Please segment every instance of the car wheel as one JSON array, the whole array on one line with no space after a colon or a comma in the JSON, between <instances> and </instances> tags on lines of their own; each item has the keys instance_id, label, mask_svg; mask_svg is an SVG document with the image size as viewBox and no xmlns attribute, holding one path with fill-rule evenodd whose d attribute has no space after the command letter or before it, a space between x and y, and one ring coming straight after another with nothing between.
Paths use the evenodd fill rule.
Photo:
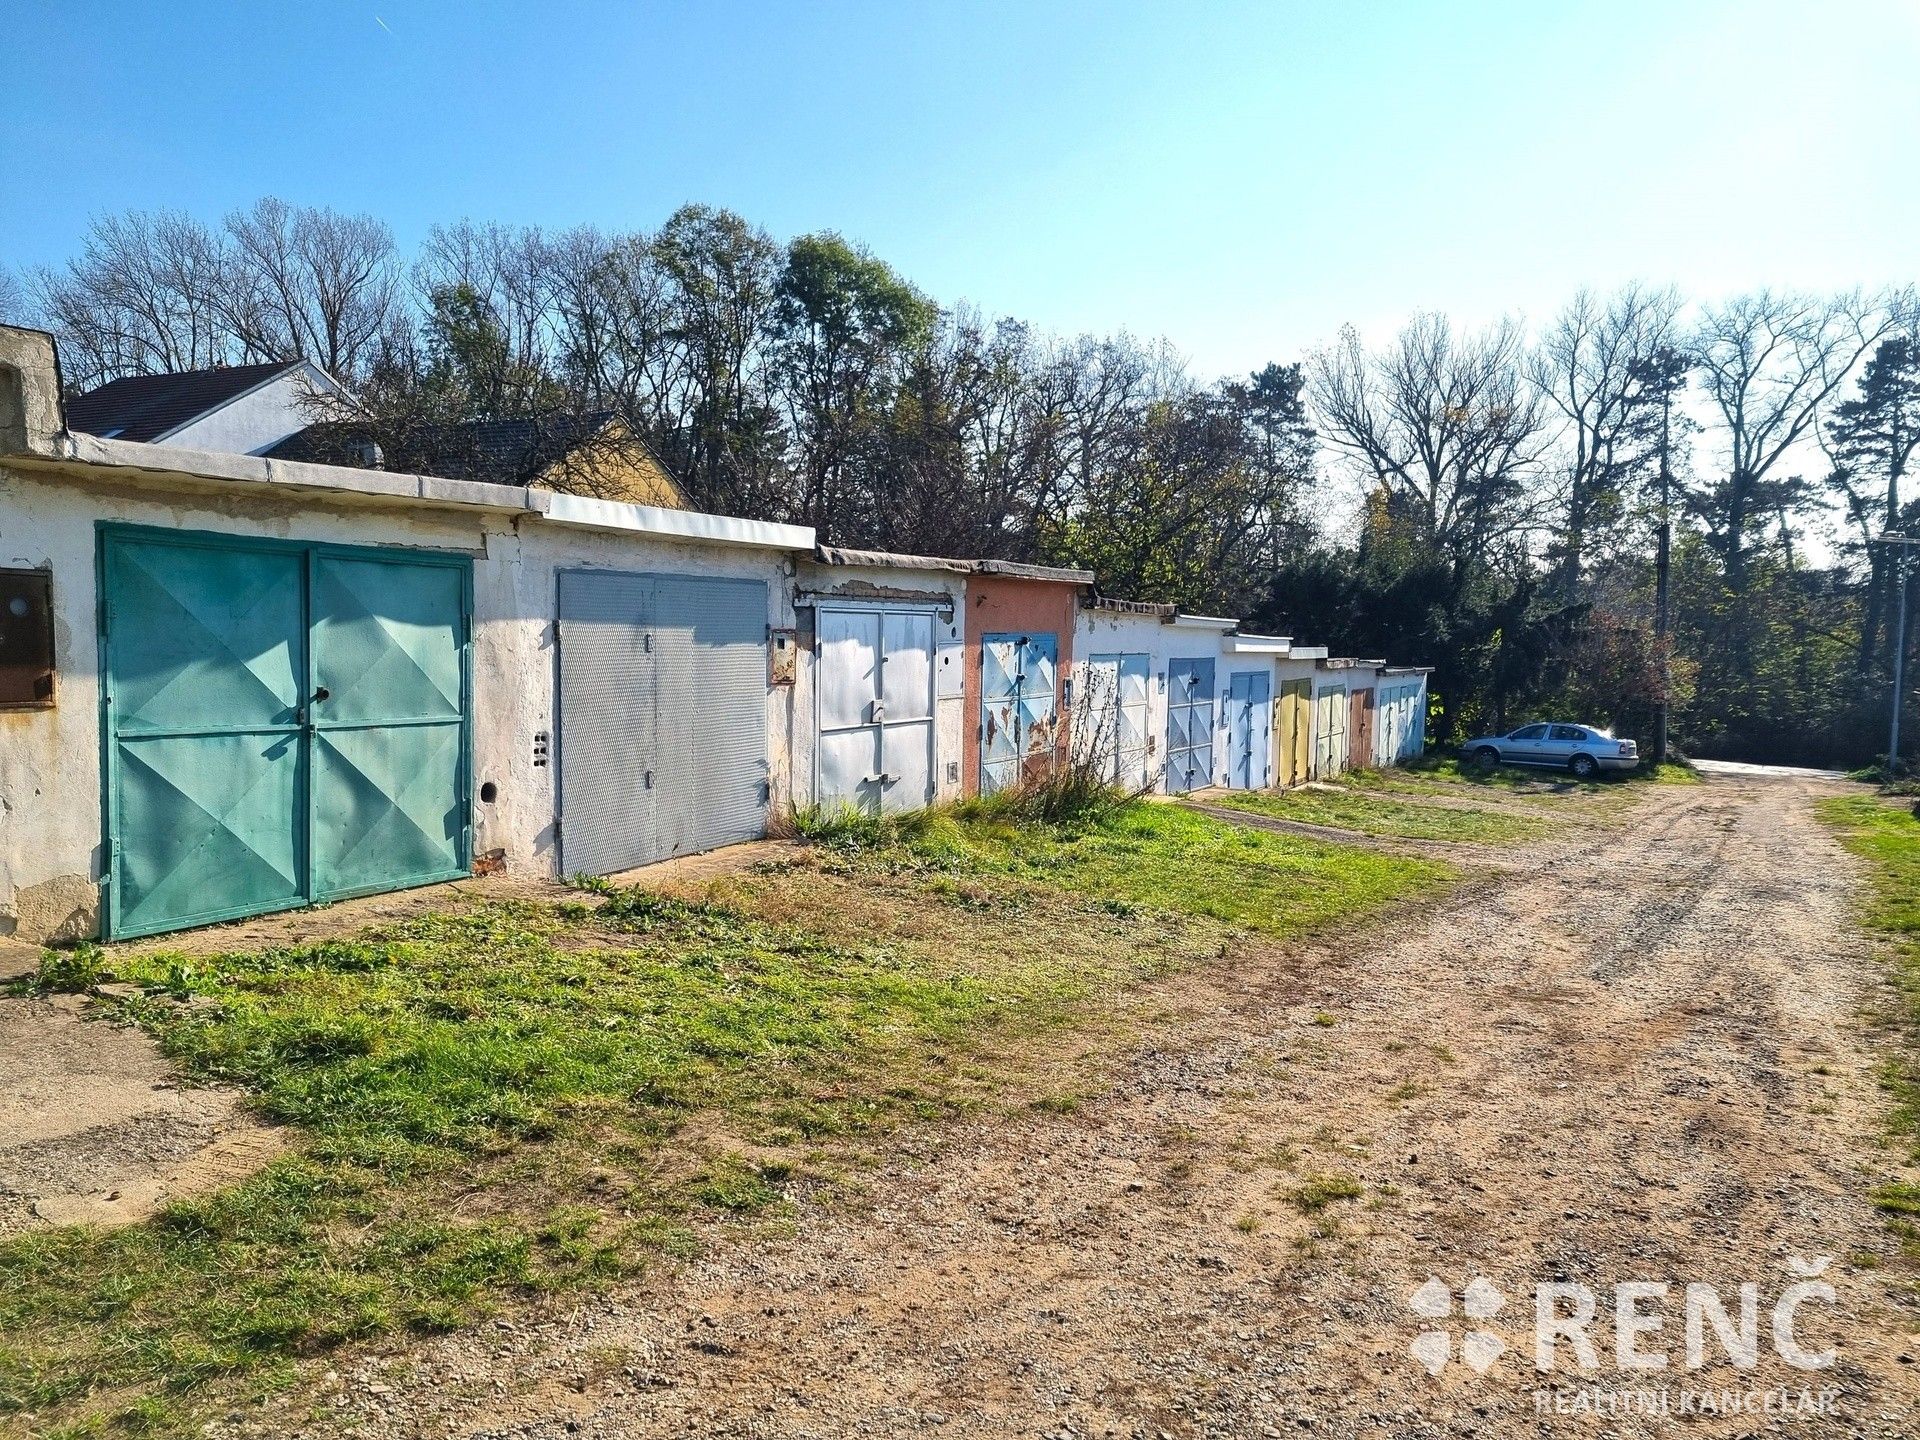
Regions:
<instances>
[{"instance_id":1,"label":"car wheel","mask_svg":"<svg viewBox=\"0 0 1920 1440\"><path fill-rule=\"evenodd\" d=\"M1598 765L1594 758L1588 755L1580 754L1573 757L1570 762L1569 767L1574 777L1583 781L1592 779L1598 773Z\"/></svg>"},{"instance_id":2,"label":"car wheel","mask_svg":"<svg viewBox=\"0 0 1920 1440\"><path fill-rule=\"evenodd\" d=\"M1472 759L1473 766L1483 773L1489 773L1498 767L1500 760L1499 752L1494 747L1482 747L1474 752Z\"/></svg>"}]
</instances>

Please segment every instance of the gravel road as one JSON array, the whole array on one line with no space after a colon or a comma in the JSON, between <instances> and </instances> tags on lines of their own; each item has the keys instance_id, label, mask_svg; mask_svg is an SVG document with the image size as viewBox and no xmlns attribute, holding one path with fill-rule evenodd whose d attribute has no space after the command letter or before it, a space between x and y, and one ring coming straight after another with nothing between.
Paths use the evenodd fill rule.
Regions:
<instances>
[{"instance_id":1,"label":"gravel road","mask_svg":"<svg viewBox=\"0 0 1920 1440\"><path fill-rule=\"evenodd\" d=\"M1167 1019L1107 1092L1065 1115L1039 1113L909 1135L857 1202L801 1207L791 1235L736 1239L604 1297L436 1341L343 1359L313 1430L387 1436L1276 1436L1920 1434L1920 1314L1867 1191L1899 1169L1883 1147L1869 1007L1880 983L1871 949L1848 925L1856 870L1809 811L1830 780L1723 775L1700 787L1650 787L1634 806L1532 848L1525 863L1423 912L1329 944L1252 950L1166 984ZM1709 1335L1707 1369L1686 1370L1680 1295L1688 1281L1715 1285L1737 1320L1740 1281L1760 1287L1759 1368L1738 1373ZM1582 1375L1565 1347L1551 1374L1533 1366L1533 1290L1546 1281L1586 1284L1599 1295L1596 1372ZM1829 1416L1708 1415L1684 1421L1623 1412L1621 1387L1685 1397L1784 1388L1795 1406L1832 1391ZM1838 1359L1819 1372L1789 1368L1767 1337L1773 1300L1823 1257L1838 1300L1801 1307L1798 1340ZM1613 1340L1614 1285L1667 1282L1666 1329L1640 1335L1638 1349L1670 1356L1665 1371L1621 1371ZM1489 1319L1464 1317L1461 1291L1482 1276L1507 1300ZM1450 1361L1433 1376L1408 1349L1423 1330L1446 1333ZM1461 1355L1470 1329L1507 1347L1481 1375ZM1452 1314L1422 1319L1409 1300L1432 1277Z\"/></svg>"}]
</instances>

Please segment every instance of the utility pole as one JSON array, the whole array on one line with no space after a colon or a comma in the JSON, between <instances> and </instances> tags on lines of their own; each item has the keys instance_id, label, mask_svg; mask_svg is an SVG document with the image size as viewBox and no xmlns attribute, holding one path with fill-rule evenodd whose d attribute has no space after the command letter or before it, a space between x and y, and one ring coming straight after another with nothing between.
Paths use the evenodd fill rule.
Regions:
<instances>
[{"instance_id":1,"label":"utility pole","mask_svg":"<svg viewBox=\"0 0 1920 1440\"><path fill-rule=\"evenodd\" d=\"M1660 515L1656 560L1656 639L1661 651L1661 680L1654 749L1655 765L1665 764L1668 756L1668 732L1671 682L1670 607L1671 483L1670 457L1671 389L1663 386L1659 465Z\"/></svg>"},{"instance_id":2,"label":"utility pole","mask_svg":"<svg viewBox=\"0 0 1920 1440\"><path fill-rule=\"evenodd\" d=\"M1888 533L1871 542L1894 546L1896 555L1895 572L1896 615L1894 626L1890 733L1885 774L1887 782L1893 781L1898 763L1904 687L1904 663L1907 639L1906 606L1909 555L1914 547L1920 547L1920 537Z\"/></svg>"}]
</instances>

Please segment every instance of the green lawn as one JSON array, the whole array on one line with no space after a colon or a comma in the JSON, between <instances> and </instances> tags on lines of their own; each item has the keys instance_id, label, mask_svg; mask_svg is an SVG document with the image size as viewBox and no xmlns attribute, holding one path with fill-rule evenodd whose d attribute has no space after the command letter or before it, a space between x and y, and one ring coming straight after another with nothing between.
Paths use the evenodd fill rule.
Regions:
<instances>
[{"instance_id":1,"label":"green lawn","mask_svg":"<svg viewBox=\"0 0 1920 1440\"><path fill-rule=\"evenodd\" d=\"M1389 798L1386 794L1344 790L1301 789L1282 793L1236 792L1211 802L1285 820L1347 829L1380 836L1501 844L1537 837L1552 827L1546 818L1481 809L1446 808Z\"/></svg>"},{"instance_id":2,"label":"green lawn","mask_svg":"<svg viewBox=\"0 0 1920 1440\"><path fill-rule=\"evenodd\" d=\"M1387 770L1360 770L1341 776L1341 783L1365 789L1404 794L1466 794L1476 791L1564 797L1590 797L1604 808L1626 802L1645 784L1700 784L1700 774L1690 766L1670 762L1657 766L1647 763L1623 775L1607 775L1588 781L1578 781L1566 772L1532 767L1503 766L1487 772L1454 756L1437 753L1410 765Z\"/></svg>"},{"instance_id":3,"label":"green lawn","mask_svg":"<svg viewBox=\"0 0 1920 1440\"><path fill-rule=\"evenodd\" d=\"M1869 864L1870 896L1861 918L1888 942L1894 983L1901 1005L1902 1044L1884 1066L1881 1077L1894 1102L1888 1126L1914 1162L1920 1162L1920 823L1904 803L1897 807L1867 794L1824 799L1817 808L1822 819L1837 830L1842 843ZM1895 1184L1882 1189L1874 1196L1917 1258L1920 1254L1920 1186Z\"/></svg>"},{"instance_id":4,"label":"green lawn","mask_svg":"<svg viewBox=\"0 0 1920 1440\"><path fill-rule=\"evenodd\" d=\"M296 1380L300 1363L349 1338L459 1326L505 1302L631 1273L659 1254L695 1249L704 1222L785 1209L801 1184L830 1184L867 1136L904 1122L1023 1102L1022 1056L1055 1056L1031 1036L1100 1024L1150 977L1214 960L1235 937L1300 935L1445 886L1452 872L1437 864L1253 831L1170 806L1133 804L1075 826L1016 826L990 809L831 832L799 860L715 881L697 903L613 890L566 901L474 903L325 944L210 956L105 953L103 972L143 984L146 994L111 1008L153 1032L190 1079L243 1085L268 1117L300 1127L301 1144L248 1182L116 1232L50 1228L0 1243L0 1422L47 1434L185 1432L214 1407ZM48 980L85 984L93 957L49 957Z\"/></svg>"}]
</instances>

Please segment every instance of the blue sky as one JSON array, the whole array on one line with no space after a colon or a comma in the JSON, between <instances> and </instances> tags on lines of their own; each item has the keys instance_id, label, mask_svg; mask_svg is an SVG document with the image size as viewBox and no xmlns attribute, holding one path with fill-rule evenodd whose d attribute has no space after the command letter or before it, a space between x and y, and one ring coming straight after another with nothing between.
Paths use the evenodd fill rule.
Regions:
<instances>
[{"instance_id":1,"label":"blue sky","mask_svg":"<svg viewBox=\"0 0 1920 1440\"><path fill-rule=\"evenodd\" d=\"M1541 317L1578 285L1670 280L1701 296L1763 283L1825 287L1914 279L1920 205L1910 166L1920 147L1920 7L1907 0L1663 0L1347 0L1088 5L419 3L65 4L20 0L0 56L0 264L56 263L77 247L90 214L176 205L211 219L264 193L382 216L405 246L448 218L648 228L688 199L733 207L780 236L831 227L867 244L932 295L1064 331L1122 329L1170 338L1205 375L1293 357L1349 320L1376 334L1418 306L1477 322L1509 309Z\"/></svg>"}]
</instances>

